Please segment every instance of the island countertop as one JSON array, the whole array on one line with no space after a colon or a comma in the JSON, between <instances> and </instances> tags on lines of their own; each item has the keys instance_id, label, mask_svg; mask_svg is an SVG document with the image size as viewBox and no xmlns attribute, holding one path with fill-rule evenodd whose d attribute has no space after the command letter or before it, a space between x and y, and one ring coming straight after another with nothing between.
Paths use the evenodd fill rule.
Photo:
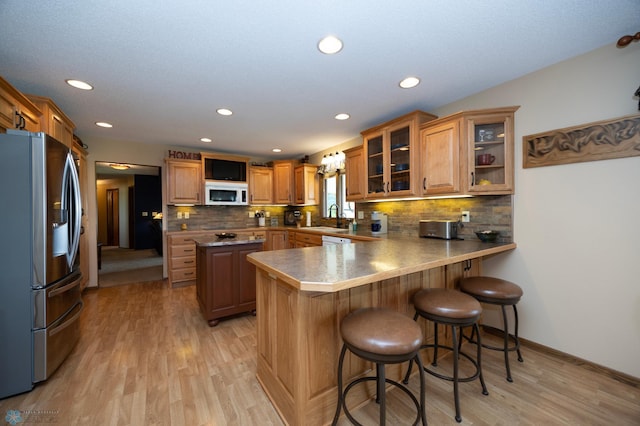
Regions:
<instances>
[{"instance_id":1,"label":"island countertop","mask_svg":"<svg viewBox=\"0 0 640 426\"><path fill-rule=\"evenodd\" d=\"M243 244L260 243L264 243L264 239L258 238L251 236L247 236L239 235L234 238L219 238L215 236L195 237L193 239L197 246L204 247L215 247L222 246Z\"/></svg>"},{"instance_id":2,"label":"island countertop","mask_svg":"<svg viewBox=\"0 0 640 426\"><path fill-rule=\"evenodd\" d=\"M285 251L268 251L252 253L248 257L249 262L275 276L300 291L327 292L335 292L386 279L511 250L516 248L516 243L487 243L469 240L442 240L422 238L395 237L376 241L303 248Z\"/></svg>"}]
</instances>

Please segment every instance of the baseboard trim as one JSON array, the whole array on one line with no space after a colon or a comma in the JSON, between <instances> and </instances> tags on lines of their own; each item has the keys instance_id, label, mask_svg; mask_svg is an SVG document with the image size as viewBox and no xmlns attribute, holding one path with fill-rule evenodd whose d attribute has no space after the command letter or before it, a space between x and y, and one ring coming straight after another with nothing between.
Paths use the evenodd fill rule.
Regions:
<instances>
[{"instance_id":1,"label":"baseboard trim","mask_svg":"<svg viewBox=\"0 0 640 426\"><path fill-rule=\"evenodd\" d=\"M617 371L563 352L520 337L519 339L521 346L527 347L537 351L560 359L571 364L582 367L593 372L605 375L615 380L630 386L640 389L640 379L622 372ZM503 336L503 331L494 327L483 325L482 327L484 332L501 337Z\"/></svg>"}]
</instances>

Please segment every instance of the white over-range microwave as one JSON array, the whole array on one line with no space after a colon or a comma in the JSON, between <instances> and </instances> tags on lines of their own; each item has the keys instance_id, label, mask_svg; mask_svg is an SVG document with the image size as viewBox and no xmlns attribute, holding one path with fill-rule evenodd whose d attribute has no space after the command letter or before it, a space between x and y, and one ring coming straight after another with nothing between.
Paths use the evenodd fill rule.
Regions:
<instances>
[{"instance_id":1,"label":"white over-range microwave","mask_svg":"<svg viewBox=\"0 0 640 426\"><path fill-rule=\"evenodd\" d=\"M248 184L240 182L205 182L205 205L248 205Z\"/></svg>"}]
</instances>

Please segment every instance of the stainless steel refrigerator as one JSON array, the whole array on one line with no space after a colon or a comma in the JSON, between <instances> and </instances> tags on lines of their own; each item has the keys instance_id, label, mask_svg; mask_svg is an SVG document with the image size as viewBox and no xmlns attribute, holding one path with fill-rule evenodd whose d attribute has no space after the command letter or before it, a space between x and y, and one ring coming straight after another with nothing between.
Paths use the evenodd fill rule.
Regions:
<instances>
[{"instance_id":1,"label":"stainless steel refrigerator","mask_svg":"<svg viewBox=\"0 0 640 426\"><path fill-rule=\"evenodd\" d=\"M0 134L0 225L2 240L0 247L0 398L31 390L34 384L47 379L65 360L79 339L79 320L82 307L78 250L82 216L77 163L69 148L44 133L31 133L24 131L8 130L6 134Z\"/></svg>"}]
</instances>

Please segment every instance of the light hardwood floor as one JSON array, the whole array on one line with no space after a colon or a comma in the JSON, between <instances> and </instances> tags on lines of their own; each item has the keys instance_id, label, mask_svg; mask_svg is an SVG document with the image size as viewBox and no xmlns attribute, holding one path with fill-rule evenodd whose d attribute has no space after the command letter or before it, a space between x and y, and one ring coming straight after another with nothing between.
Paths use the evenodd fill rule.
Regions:
<instances>
[{"instance_id":1,"label":"light hardwood floor","mask_svg":"<svg viewBox=\"0 0 640 426\"><path fill-rule=\"evenodd\" d=\"M68 360L49 380L28 393L0 400L0 419L10 410L20 410L25 424L42 423L46 420L64 425L282 425L281 421L255 378L256 348L255 318L249 315L223 321L216 327L210 328L200 315L195 298L195 286L168 289L166 282L160 281L86 291L84 295L86 306L81 319L82 338ZM529 347L523 347L525 363L512 363L514 383L506 383L501 353L483 350L485 378L490 395L482 396L478 382L461 384L462 424L501 425L640 425L640 389ZM451 383L427 376L427 417L431 425L454 425ZM390 391L388 401L388 424L402 425L411 423L412 409L398 392ZM378 408L374 402L353 412L364 424L375 424ZM416 390L418 379L414 374L409 385ZM349 424L342 418L339 425ZM487 340L496 338L487 334Z\"/></svg>"}]
</instances>

